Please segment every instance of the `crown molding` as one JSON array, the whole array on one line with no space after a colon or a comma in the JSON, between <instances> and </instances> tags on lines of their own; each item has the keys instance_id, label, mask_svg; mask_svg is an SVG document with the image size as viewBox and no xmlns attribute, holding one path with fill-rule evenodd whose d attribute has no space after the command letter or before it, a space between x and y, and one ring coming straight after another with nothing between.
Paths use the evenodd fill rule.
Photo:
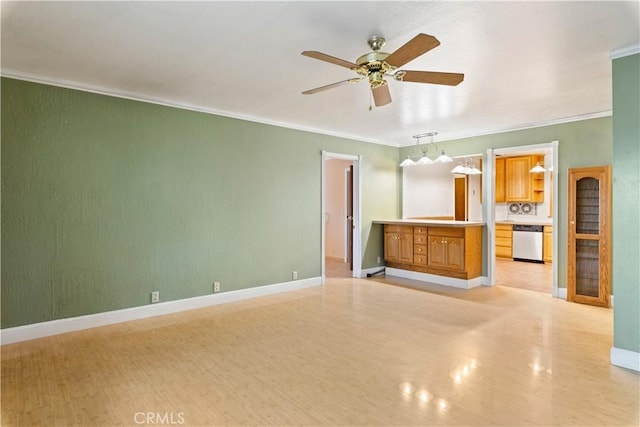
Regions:
<instances>
[{"instance_id":1,"label":"crown molding","mask_svg":"<svg viewBox=\"0 0 640 427\"><path fill-rule=\"evenodd\" d=\"M116 90L116 89L81 83L69 80L45 77L4 68L0 72L2 77L59 87L102 95L143 102L209 114L236 119L312 133L319 134L369 143L394 147L399 147L396 144L374 139L365 139L359 136L329 131L322 129L266 119L254 116L223 110L214 109L192 104L178 102L168 99L150 96L132 92Z\"/></svg>"},{"instance_id":2,"label":"crown molding","mask_svg":"<svg viewBox=\"0 0 640 427\"><path fill-rule=\"evenodd\" d=\"M633 45L631 46L614 50L610 52L610 59L612 60L640 53L640 45Z\"/></svg>"},{"instance_id":3,"label":"crown molding","mask_svg":"<svg viewBox=\"0 0 640 427\"><path fill-rule=\"evenodd\" d=\"M191 104L176 102L172 100L119 90L62 79L50 78L4 68L0 70L0 76L14 79L103 95L187 110L274 126L295 130L323 135L398 148L413 146L413 144L401 144L373 139L365 139L359 136L329 131L322 129L266 119L240 113L214 109ZM459 135L441 139L439 143L463 139L523 130L602 117L611 116L612 110L599 112L547 121L522 125L517 127L500 129L463 135ZM623 49L629 55L640 52L640 46Z\"/></svg>"}]
</instances>

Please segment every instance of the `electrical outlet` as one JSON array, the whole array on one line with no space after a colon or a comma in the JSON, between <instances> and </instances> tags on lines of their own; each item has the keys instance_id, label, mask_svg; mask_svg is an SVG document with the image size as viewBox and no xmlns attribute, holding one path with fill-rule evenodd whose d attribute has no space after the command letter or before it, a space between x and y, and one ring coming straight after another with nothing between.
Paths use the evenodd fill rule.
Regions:
<instances>
[{"instance_id":1,"label":"electrical outlet","mask_svg":"<svg viewBox=\"0 0 640 427\"><path fill-rule=\"evenodd\" d=\"M215 293L220 292L221 283L219 282L214 282L213 291Z\"/></svg>"},{"instance_id":2,"label":"electrical outlet","mask_svg":"<svg viewBox=\"0 0 640 427\"><path fill-rule=\"evenodd\" d=\"M151 296L151 303L155 303L159 302L159 291L152 291Z\"/></svg>"},{"instance_id":3,"label":"electrical outlet","mask_svg":"<svg viewBox=\"0 0 640 427\"><path fill-rule=\"evenodd\" d=\"M379 255L377 258L377 263L380 264L381 262L381 258Z\"/></svg>"},{"instance_id":4,"label":"electrical outlet","mask_svg":"<svg viewBox=\"0 0 640 427\"><path fill-rule=\"evenodd\" d=\"M297 280L298 278L298 273L297 271L293 271L292 274L292 278L293 280Z\"/></svg>"}]
</instances>

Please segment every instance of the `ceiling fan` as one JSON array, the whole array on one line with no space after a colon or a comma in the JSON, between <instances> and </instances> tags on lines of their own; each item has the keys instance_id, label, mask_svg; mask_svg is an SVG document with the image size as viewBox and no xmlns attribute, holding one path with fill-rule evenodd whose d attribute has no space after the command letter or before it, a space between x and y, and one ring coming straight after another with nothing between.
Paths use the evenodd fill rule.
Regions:
<instances>
[{"instance_id":1,"label":"ceiling fan","mask_svg":"<svg viewBox=\"0 0 640 427\"><path fill-rule=\"evenodd\" d=\"M455 86L462 82L465 74L440 72L402 70L398 68L441 44L434 36L420 33L391 54L380 51L386 41L383 37L374 36L367 41L372 51L361 56L354 63L316 51L303 51L302 55L331 63L351 69L360 75L360 76L302 92L302 94L312 94L350 83L357 83L366 78L369 82L376 107L383 106L391 102L390 92L385 77L391 77L398 81L435 84Z\"/></svg>"}]
</instances>

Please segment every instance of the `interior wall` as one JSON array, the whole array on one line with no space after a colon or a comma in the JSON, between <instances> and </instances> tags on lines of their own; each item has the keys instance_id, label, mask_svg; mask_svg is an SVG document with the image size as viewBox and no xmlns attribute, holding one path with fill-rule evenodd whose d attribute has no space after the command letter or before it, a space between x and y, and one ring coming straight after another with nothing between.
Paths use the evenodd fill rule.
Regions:
<instances>
[{"instance_id":1,"label":"interior wall","mask_svg":"<svg viewBox=\"0 0 640 427\"><path fill-rule=\"evenodd\" d=\"M149 304L151 290L159 290L161 302L212 293L212 283L220 280L225 291L290 281L294 269L302 279L321 276L321 184L322 150L362 156L362 268L375 267L382 252L382 230L370 227L373 219L399 217L397 148L261 124L175 108L17 80L2 78L2 165L2 328Z\"/></svg>"},{"instance_id":2,"label":"interior wall","mask_svg":"<svg viewBox=\"0 0 640 427\"><path fill-rule=\"evenodd\" d=\"M567 267L567 218L568 212L567 169L575 167L611 165L613 160L613 148L612 117L603 117L520 130L440 142L438 146L444 149L449 156L458 157L483 152L483 165L487 162L486 149L491 148L504 148L558 141L558 170L554 172L554 178L558 180L558 216L554 233L558 232L558 255L554 254L554 262L557 258L558 268L558 284L560 288L566 288ZM399 160L407 157L414 147L405 147L400 150ZM486 192L483 192L483 211L486 218ZM487 274L487 259L483 258L483 274ZM488 252L486 234L483 238L484 253ZM483 174L483 186L487 185L489 177Z\"/></svg>"},{"instance_id":3,"label":"interior wall","mask_svg":"<svg viewBox=\"0 0 640 427\"><path fill-rule=\"evenodd\" d=\"M446 163L437 163L428 165L418 165L402 168L404 176L403 201L403 218L434 216L454 216L454 176L450 171L454 167Z\"/></svg>"},{"instance_id":4,"label":"interior wall","mask_svg":"<svg viewBox=\"0 0 640 427\"><path fill-rule=\"evenodd\" d=\"M353 163L347 160L333 159L327 159L325 167L326 178L325 197L325 206L326 210L325 215L326 229L325 256L344 259L345 255L346 221L346 176L345 171Z\"/></svg>"},{"instance_id":5,"label":"interior wall","mask_svg":"<svg viewBox=\"0 0 640 427\"><path fill-rule=\"evenodd\" d=\"M613 60L613 136L614 140L613 179L613 261L612 275L615 302L614 315L614 347L640 353L640 215L640 137L640 53Z\"/></svg>"}]
</instances>

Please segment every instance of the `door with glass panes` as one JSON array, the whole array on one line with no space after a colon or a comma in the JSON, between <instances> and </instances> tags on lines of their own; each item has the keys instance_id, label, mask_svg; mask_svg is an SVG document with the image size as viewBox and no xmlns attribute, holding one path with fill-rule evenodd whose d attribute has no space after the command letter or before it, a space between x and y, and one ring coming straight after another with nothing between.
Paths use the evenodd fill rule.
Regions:
<instances>
[{"instance_id":1,"label":"door with glass panes","mask_svg":"<svg viewBox=\"0 0 640 427\"><path fill-rule=\"evenodd\" d=\"M598 166L600 167L574 168L568 170L568 194L569 200L568 239L567 300L576 302L606 307L610 307L611 242L611 166Z\"/></svg>"}]
</instances>

